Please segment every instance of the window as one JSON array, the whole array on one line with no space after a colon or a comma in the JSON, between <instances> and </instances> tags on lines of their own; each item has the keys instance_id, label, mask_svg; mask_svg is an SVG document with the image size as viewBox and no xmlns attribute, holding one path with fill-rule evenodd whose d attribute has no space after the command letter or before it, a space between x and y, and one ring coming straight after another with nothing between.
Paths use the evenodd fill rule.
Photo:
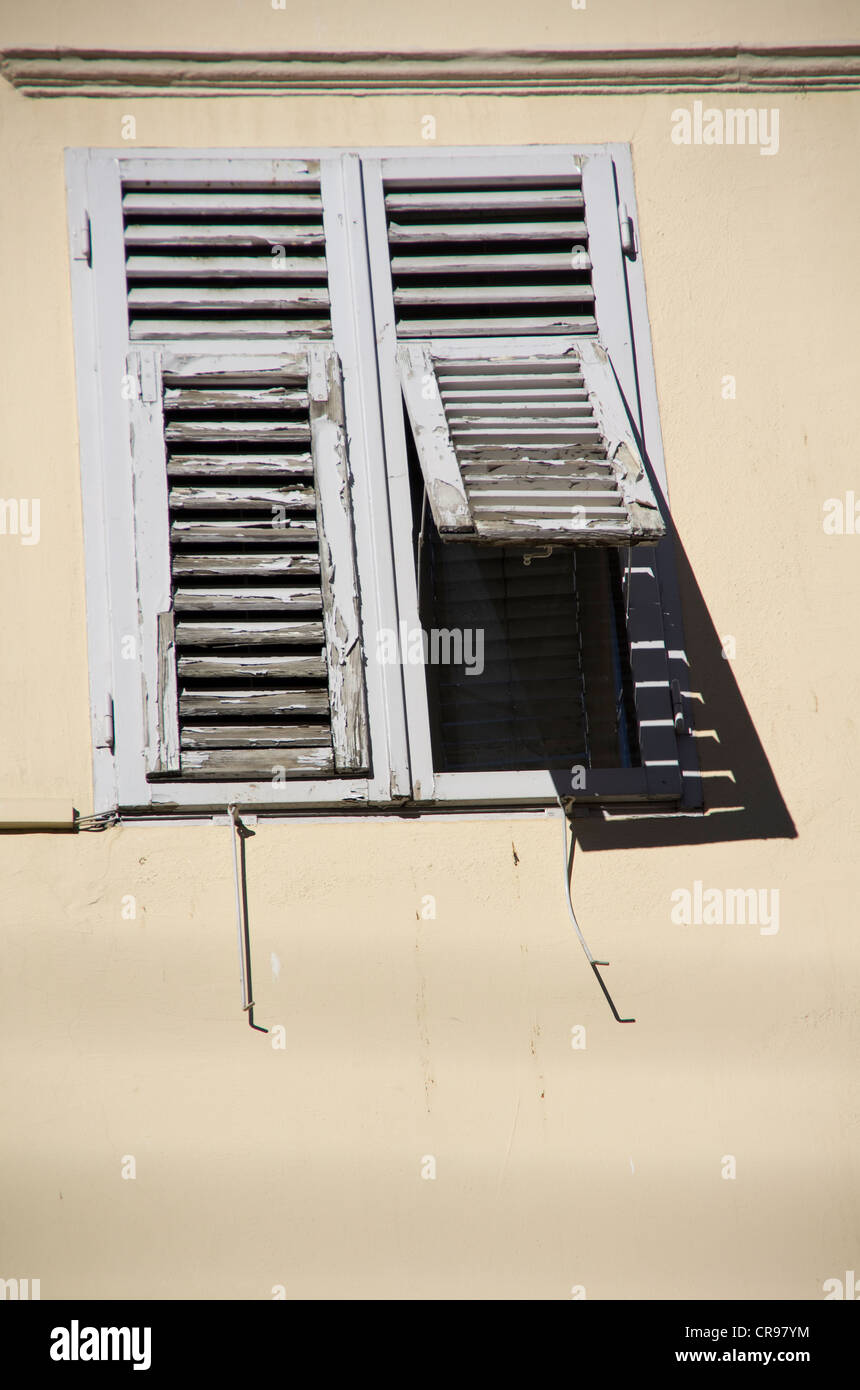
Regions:
<instances>
[{"instance_id":1,"label":"window","mask_svg":"<svg viewBox=\"0 0 860 1390\"><path fill-rule=\"evenodd\" d=\"M229 801L269 809L545 805L561 797L691 805L683 773L691 754L683 723L684 663L641 266L635 242L630 152L612 146L510 150L234 153L69 151L67 160L86 546L96 811L222 809Z\"/></svg>"}]
</instances>

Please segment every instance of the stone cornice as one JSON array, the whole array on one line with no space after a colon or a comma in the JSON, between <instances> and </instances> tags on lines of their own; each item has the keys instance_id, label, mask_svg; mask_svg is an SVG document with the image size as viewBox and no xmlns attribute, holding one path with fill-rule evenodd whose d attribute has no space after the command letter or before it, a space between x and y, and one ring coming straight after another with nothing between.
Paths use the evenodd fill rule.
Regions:
<instances>
[{"instance_id":1,"label":"stone cornice","mask_svg":"<svg viewBox=\"0 0 860 1390\"><path fill-rule=\"evenodd\" d=\"M0 54L0 73L26 96L88 96L324 95L335 93L355 95L571 95L718 91L755 93L854 90L860 87L860 45L777 49L709 48L674 50L493 52L489 51L420 53L266 53L230 54L81 51L9 49Z\"/></svg>"}]
</instances>

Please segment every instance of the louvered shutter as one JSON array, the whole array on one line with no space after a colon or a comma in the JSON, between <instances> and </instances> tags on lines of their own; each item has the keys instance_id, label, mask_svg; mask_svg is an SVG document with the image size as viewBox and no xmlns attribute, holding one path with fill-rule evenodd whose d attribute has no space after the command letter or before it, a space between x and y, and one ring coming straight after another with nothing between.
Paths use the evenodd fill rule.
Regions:
<instances>
[{"instance_id":1,"label":"louvered shutter","mask_svg":"<svg viewBox=\"0 0 860 1390\"><path fill-rule=\"evenodd\" d=\"M156 614L148 645L156 653L147 673L148 776L210 781L279 780L364 773L369 769L369 746L343 405L338 362L331 344L321 343L268 357L208 356L143 348L130 356L129 375L141 384L131 408L138 547L167 553L155 531L169 519L169 572L159 580L166 605Z\"/></svg>"},{"instance_id":2,"label":"louvered shutter","mask_svg":"<svg viewBox=\"0 0 860 1390\"><path fill-rule=\"evenodd\" d=\"M657 542L666 531L605 350L594 340L584 340L561 355L548 353L483 357L445 355L430 344L401 344L397 353L401 382L430 504L440 537L503 544L550 542L554 545Z\"/></svg>"},{"instance_id":3,"label":"louvered shutter","mask_svg":"<svg viewBox=\"0 0 860 1390\"><path fill-rule=\"evenodd\" d=\"M442 538L501 544L596 544L655 543L666 530L605 349L600 344L583 163L560 155L551 162L512 160L508 171L499 158L465 175L465 159L442 160L432 179L412 172L403 160L381 162L391 287L401 384L433 515ZM561 334L568 341L553 353Z\"/></svg>"}]
</instances>

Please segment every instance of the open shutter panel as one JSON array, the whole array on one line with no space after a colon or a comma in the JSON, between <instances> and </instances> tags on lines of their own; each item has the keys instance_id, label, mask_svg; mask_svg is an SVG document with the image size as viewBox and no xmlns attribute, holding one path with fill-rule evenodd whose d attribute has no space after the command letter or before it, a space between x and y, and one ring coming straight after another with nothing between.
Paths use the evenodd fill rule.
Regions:
<instances>
[{"instance_id":1,"label":"open shutter panel","mask_svg":"<svg viewBox=\"0 0 860 1390\"><path fill-rule=\"evenodd\" d=\"M655 544L665 533L665 524L636 443L608 355L597 340L582 340L563 353L520 356L514 343L505 355L446 354L427 343L400 344L397 351L402 388L433 516L442 539L501 544Z\"/></svg>"},{"instance_id":2,"label":"open shutter panel","mask_svg":"<svg viewBox=\"0 0 860 1390\"><path fill-rule=\"evenodd\" d=\"M350 499L337 357L329 344L270 357L217 357L140 351L140 359L153 359L162 388L155 404L132 403L136 485L144 467L167 481L164 514L169 515L169 608L158 613L155 659L146 662L150 736L149 776L195 780L287 780L364 772L370 761L355 578Z\"/></svg>"}]
</instances>

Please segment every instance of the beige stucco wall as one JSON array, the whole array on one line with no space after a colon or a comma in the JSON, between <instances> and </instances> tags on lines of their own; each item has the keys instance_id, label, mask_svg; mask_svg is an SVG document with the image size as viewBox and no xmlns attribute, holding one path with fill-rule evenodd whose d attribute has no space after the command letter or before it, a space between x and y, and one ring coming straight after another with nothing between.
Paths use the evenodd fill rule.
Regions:
<instances>
[{"instance_id":1,"label":"beige stucco wall","mask_svg":"<svg viewBox=\"0 0 860 1390\"><path fill-rule=\"evenodd\" d=\"M727 813L709 842L581 852L573 881L581 921L621 1008L637 1025L614 1024L567 922L561 888L559 822L551 817L262 824L247 847L258 1022L286 1027L285 1050L247 1028L240 1011L227 827L123 827L95 835L2 835L0 1277L41 1278L42 1296L269 1298L275 1284L294 1296L566 1298L577 1284L591 1297L821 1297L822 1282L860 1264L858 1046L856 614L859 536L824 534L823 502L855 488L858 94L712 99L712 105L779 105L780 152L770 159L749 148L679 148L670 141L670 112L692 97L28 100L0 84L2 496L41 498L41 543L0 536L3 665L0 674L0 797L68 797L83 812L91 805L83 556L62 157L64 146L120 145L121 116L135 114L138 146L420 144L422 115L435 115L438 144L631 140L673 515L716 631L736 638L733 675L799 836L732 841ZM161 0L149 7L0 5L3 43L133 47L161 44L168 13L182 29L169 47L253 48L284 15L244 5L173 9ZM613 29L597 6L563 17L592 43L846 41L848 6L832 3L774 21L779 6L663 7L657 33L634 6ZM371 46L383 14L401 46L567 44L548 2L506 19L506 34L458 3L456 35L438 4L423 26L401 6L310 18L286 47ZM669 894L694 882L780 890L780 931L767 937L751 926L674 926ZM701 706L702 748L729 805L744 802L743 766L732 767L733 729L717 726L732 700ZM721 666L711 631L696 621L687 645ZM419 918L423 895L436 896L436 920ZM421 1179L422 1156L436 1156L436 1181ZM136 1156L136 1180L121 1179L122 1156ZM724 375L736 376L737 400L721 398ZM570 1048L573 1026L586 1026L586 1049ZM720 1177L727 1154L736 1156L736 1180ZM124 896L136 898L136 919L122 918Z\"/></svg>"}]
</instances>

